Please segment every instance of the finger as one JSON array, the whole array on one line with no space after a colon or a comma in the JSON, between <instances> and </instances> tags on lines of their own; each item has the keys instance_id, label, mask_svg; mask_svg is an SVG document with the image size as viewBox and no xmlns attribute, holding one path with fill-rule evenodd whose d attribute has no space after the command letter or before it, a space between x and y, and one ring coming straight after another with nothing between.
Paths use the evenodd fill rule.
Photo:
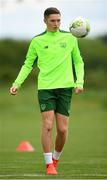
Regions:
<instances>
[{"instance_id":1,"label":"finger","mask_svg":"<svg viewBox=\"0 0 107 180\"><path fill-rule=\"evenodd\" d=\"M17 90L18 89L14 88L13 87L12 92L16 92Z\"/></svg>"},{"instance_id":2,"label":"finger","mask_svg":"<svg viewBox=\"0 0 107 180\"><path fill-rule=\"evenodd\" d=\"M17 93L17 89L15 88L10 88L10 92L13 96L14 95Z\"/></svg>"},{"instance_id":3,"label":"finger","mask_svg":"<svg viewBox=\"0 0 107 180\"><path fill-rule=\"evenodd\" d=\"M80 89L76 89L75 92L77 94L81 93L83 91Z\"/></svg>"}]
</instances>

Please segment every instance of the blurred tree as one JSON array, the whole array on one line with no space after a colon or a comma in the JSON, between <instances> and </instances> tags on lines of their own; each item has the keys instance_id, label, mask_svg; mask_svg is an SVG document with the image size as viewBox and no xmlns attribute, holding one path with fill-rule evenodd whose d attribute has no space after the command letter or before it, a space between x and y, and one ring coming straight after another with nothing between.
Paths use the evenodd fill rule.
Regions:
<instances>
[{"instance_id":1,"label":"blurred tree","mask_svg":"<svg viewBox=\"0 0 107 180\"><path fill-rule=\"evenodd\" d=\"M104 42L107 43L107 34L104 34L104 35L99 38Z\"/></svg>"}]
</instances>

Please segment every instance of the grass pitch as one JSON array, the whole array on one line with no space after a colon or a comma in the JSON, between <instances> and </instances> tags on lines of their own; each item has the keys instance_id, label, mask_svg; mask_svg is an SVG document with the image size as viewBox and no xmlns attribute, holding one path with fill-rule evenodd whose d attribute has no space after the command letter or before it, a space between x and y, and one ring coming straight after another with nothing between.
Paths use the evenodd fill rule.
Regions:
<instances>
[{"instance_id":1,"label":"grass pitch","mask_svg":"<svg viewBox=\"0 0 107 180\"><path fill-rule=\"evenodd\" d=\"M73 96L69 126L69 134L68 139L61 157L58 167L58 176L45 176L45 168L42 149L40 141L41 127L41 119L38 104L37 97L37 93L34 86L28 85L31 87L23 87L20 91L17 96L11 96L9 93L9 87L5 87L1 88L0 93L0 179L107 179L107 96L106 91L102 90L101 91L89 90L82 94ZM35 152L16 152L16 148L21 142L26 140L29 141L35 149ZM55 127L53 133L53 138L55 138Z\"/></svg>"}]
</instances>

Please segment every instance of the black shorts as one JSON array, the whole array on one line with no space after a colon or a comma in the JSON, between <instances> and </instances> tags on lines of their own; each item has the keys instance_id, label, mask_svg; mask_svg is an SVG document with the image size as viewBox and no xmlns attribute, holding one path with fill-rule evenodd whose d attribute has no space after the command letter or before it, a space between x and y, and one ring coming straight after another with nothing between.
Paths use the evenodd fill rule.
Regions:
<instances>
[{"instance_id":1,"label":"black shorts","mask_svg":"<svg viewBox=\"0 0 107 180\"><path fill-rule=\"evenodd\" d=\"M73 88L57 88L59 89L54 89L38 90L38 98L41 112L43 112L53 110L58 113L68 116L69 116L71 101L72 96L72 92Z\"/></svg>"}]
</instances>

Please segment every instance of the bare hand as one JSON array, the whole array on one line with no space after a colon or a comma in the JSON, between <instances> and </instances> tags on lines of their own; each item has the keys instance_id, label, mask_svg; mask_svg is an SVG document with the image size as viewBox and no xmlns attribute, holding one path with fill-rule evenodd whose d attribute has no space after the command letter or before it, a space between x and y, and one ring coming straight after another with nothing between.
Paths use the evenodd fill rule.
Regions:
<instances>
[{"instance_id":1,"label":"bare hand","mask_svg":"<svg viewBox=\"0 0 107 180\"><path fill-rule=\"evenodd\" d=\"M83 92L83 88L78 87L76 88L75 89L75 94L79 94Z\"/></svg>"},{"instance_id":2,"label":"bare hand","mask_svg":"<svg viewBox=\"0 0 107 180\"><path fill-rule=\"evenodd\" d=\"M12 87L10 88L10 92L12 95L16 95L18 90L16 87Z\"/></svg>"}]
</instances>

